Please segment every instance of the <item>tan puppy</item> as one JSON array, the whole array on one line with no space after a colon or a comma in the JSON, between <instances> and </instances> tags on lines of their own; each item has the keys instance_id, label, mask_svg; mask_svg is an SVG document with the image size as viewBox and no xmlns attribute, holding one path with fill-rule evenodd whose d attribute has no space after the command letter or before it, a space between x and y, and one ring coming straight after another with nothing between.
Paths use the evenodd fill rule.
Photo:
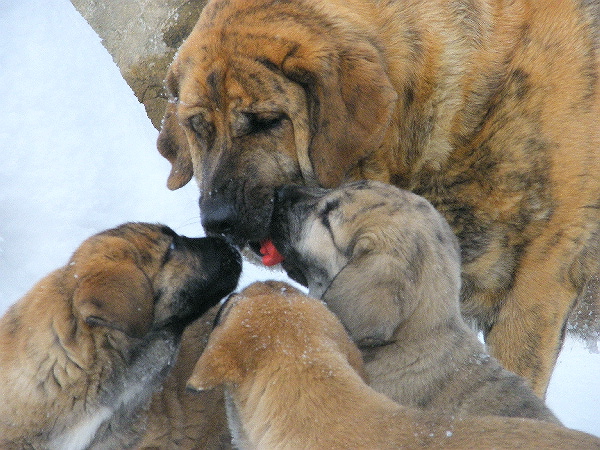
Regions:
<instances>
[{"instance_id":1,"label":"tan puppy","mask_svg":"<svg viewBox=\"0 0 600 450\"><path fill-rule=\"evenodd\" d=\"M241 268L240 255L221 238L193 239L179 236L166 226L143 224L126 224L90 237L76 251L67 265L53 272L38 283L0 319L0 447L73 449L92 448L124 448L134 443L144 428L143 411L148 405L151 395L159 388L175 359L183 329L236 287Z\"/></svg>"},{"instance_id":2,"label":"tan puppy","mask_svg":"<svg viewBox=\"0 0 600 450\"><path fill-rule=\"evenodd\" d=\"M334 187L348 180L369 179L384 181L425 196L445 217L459 238L463 260L463 311L477 321L492 352L506 367L529 379L538 394L543 397L562 341L565 324L577 297L588 289L586 298L600 300L594 277L600 274L600 118L599 3L587 0L459 0L397 1L357 0L209 0L195 28L179 50L166 79L171 97L158 143L159 151L174 164L167 185L175 190L195 175L200 185L203 226L209 232L229 234L237 243L254 245L267 237L275 188L284 184L304 184Z\"/></svg>"},{"instance_id":3,"label":"tan puppy","mask_svg":"<svg viewBox=\"0 0 600 450\"><path fill-rule=\"evenodd\" d=\"M552 413L519 376L502 368L496 359L490 356L473 331L462 319L459 298L461 281L459 248L455 236L442 216L422 197L383 183L359 181L330 190L289 186L281 189L277 197L271 231L275 244L285 258L283 265L292 278L309 287L310 295L323 300L340 319L362 351L371 385L375 390L404 405L439 410L455 414L516 416L559 422Z\"/></svg>"},{"instance_id":4,"label":"tan puppy","mask_svg":"<svg viewBox=\"0 0 600 450\"><path fill-rule=\"evenodd\" d=\"M233 433L240 448L259 449L349 449L425 448L462 449L475 448L518 449L600 449L600 439L553 424L526 419L491 417L473 417L457 418L425 412L401 406L367 386L361 377L361 354L347 335L342 325L322 302L306 296L291 286L279 282L255 283L229 299L189 382L192 389L209 389L224 384L230 400L229 416Z\"/></svg>"}]
</instances>

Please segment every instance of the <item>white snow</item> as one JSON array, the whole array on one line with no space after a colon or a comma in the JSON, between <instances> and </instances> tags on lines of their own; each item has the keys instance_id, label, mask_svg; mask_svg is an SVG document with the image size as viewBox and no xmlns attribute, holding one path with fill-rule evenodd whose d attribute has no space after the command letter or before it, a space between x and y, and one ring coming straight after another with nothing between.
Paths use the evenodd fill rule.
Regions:
<instances>
[{"instance_id":1,"label":"white snow","mask_svg":"<svg viewBox=\"0 0 600 450\"><path fill-rule=\"evenodd\" d=\"M172 193L165 187L170 165L155 150L157 133L95 34L67 0L0 0L0 314L44 275L63 264L82 240L94 233L121 223L134 220L166 223L180 233L192 236L201 235L196 187L194 183ZM548 403L566 425L600 435L600 354L589 354L579 342L568 340L558 362L548 393ZM280 274L246 265L241 287L256 279L285 278Z\"/></svg>"}]
</instances>

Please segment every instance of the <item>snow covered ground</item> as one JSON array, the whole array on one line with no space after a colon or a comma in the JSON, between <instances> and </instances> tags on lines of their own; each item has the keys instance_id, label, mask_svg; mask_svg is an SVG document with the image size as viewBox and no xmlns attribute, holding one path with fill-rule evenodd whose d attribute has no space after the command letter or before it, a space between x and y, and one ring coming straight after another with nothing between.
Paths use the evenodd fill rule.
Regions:
<instances>
[{"instance_id":1,"label":"snow covered ground","mask_svg":"<svg viewBox=\"0 0 600 450\"><path fill-rule=\"evenodd\" d=\"M183 189L171 193L165 186L170 165L154 149L157 133L95 34L67 0L0 0L0 314L45 274L62 265L82 240L94 233L127 221L164 222L183 235L196 236L201 234L197 201L197 188L192 182ZM600 354L590 354L578 341L568 340L558 362L548 393L548 403L565 425L600 435ZM255 279L284 278L281 274L245 265L242 286Z\"/></svg>"}]
</instances>

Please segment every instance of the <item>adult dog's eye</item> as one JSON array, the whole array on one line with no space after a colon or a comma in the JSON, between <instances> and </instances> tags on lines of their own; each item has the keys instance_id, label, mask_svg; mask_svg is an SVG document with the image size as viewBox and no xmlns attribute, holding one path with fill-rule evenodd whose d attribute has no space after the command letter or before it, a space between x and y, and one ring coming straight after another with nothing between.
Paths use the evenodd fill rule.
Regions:
<instances>
[{"instance_id":1,"label":"adult dog's eye","mask_svg":"<svg viewBox=\"0 0 600 450\"><path fill-rule=\"evenodd\" d=\"M284 114L273 114L261 115L255 114L251 116L250 125L250 129L254 132L262 132L270 130L280 125L284 118Z\"/></svg>"},{"instance_id":2,"label":"adult dog's eye","mask_svg":"<svg viewBox=\"0 0 600 450\"><path fill-rule=\"evenodd\" d=\"M247 134L266 133L280 126L282 122L285 118L285 114L273 112L274 113L243 113L242 118L239 123L235 134L239 136Z\"/></svg>"},{"instance_id":3,"label":"adult dog's eye","mask_svg":"<svg viewBox=\"0 0 600 450\"><path fill-rule=\"evenodd\" d=\"M189 119L190 126L196 134L201 141L208 144L211 140L214 135L215 131L214 124L206 120L203 114L197 114Z\"/></svg>"}]
</instances>

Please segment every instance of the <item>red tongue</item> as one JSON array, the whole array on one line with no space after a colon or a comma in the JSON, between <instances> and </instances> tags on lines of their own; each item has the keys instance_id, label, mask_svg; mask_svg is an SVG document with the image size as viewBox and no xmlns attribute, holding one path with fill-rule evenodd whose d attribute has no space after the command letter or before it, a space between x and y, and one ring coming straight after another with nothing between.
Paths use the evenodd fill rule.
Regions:
<instances>
[{"instance_id":1,"label":"red tongue","mask_svg":"<svg viewBox=\"0 0 600 450\"><path fill-rule=\"evenodd\" d=\"M265 266L273 266L280 263L284 260L284 257L278 252L270 238L261 242L260 253L262 256L262 261Z\"/></svg>"}]
</instances>

